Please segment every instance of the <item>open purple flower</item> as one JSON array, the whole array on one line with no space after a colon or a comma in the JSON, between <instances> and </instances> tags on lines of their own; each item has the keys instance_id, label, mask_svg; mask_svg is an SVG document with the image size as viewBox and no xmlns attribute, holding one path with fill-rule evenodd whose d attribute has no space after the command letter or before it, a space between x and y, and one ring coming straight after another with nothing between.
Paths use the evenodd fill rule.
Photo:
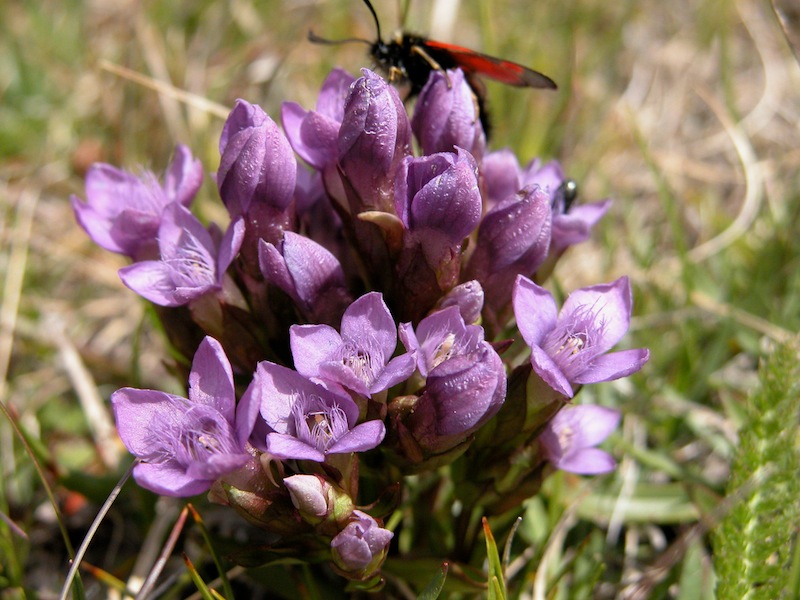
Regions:
<instances>
[{"instance_id":1,"label":"open purple flower","mask_svg":"<svg viewBox=\"0 0 800 600\"><path fill-rule=\"evenodd\" d=\"M574 473L587 475L607 473L615 469L616 463L610 454L594 447L607 438L617 426L621 416L618 411L608 408L591 405L568 405L561 409L541 433L539 440L546 458L558 469Z\"/></svg>"},{"instance_id":2,"label":"open purple flower","mask_svg":"<svg viewBox=\"0 0 800 600\"><path fill-rule=\"evenodd\" d=\"M354 510L353 515L353 520L345 526L343 530L331 540L331 546L333 558L336 565L345 572L365 577L376 571L385 558L388 551L388 546L393 536L392 532L379 526L377 521L362 511Z\"/></svg>"},{"instance_id":3,"label":"open purple flower","mask_svg":"<svg viewBox=\"0 0 800 600\"><path fill-rule=\"evenodd\" d=\"M364 396L378 393L406 379L413 373L415 366L414 357L408 353L391 359L397 344L397 327L379 292L371 292L359 298L346 309L342 318L341 333L326 325L293 325L290 329L291 348L296 370L307 377L323 379L340 385Z\"/></svg>"},{"instance_id":4,"label":"open purple flower","mask_svg":"<svg viewBox=\"0 0 800 600\"><path fill-rule=\"evenodd\" d=\"M156 253L156 237L164 208L173 202L189 207L202 182L203 172L201 162L193 158L188 148L178 144L174 158L165 175L164 183L160 184L152 173L146 172L139 177L110 165L100 163L92 166L86 176L86 203L74 195L71 199L76 218L92 240L107 250L137 259L148 258Z\"/></svg>"},{"instance_id":5,"label":"open purple flower","mask_svg":"<svg viewBox=\"0 0 800 600\"><path fill-rule=\"evenodd\" d=\"M247 414L259 409L269 429L265 445L258 440L254 443L277 458L308 460L324 462L326 455L366 451L377 446L385 436L385 427L382 421L372 420L357 425L359 410L355 403L347 394L330 390L307 379L295 371L270 362L260 362L253 381L244 395L240 404L240 410Z\"/></svg>"},{"instance_id":6,"label":"open purple flower","mask_svg":"<svg viewBox=\"0 0 800 600\"><path fill-rule=\"evenodd\" d=\"M166 208L158 232L158 242L161 256L159 260L142 261L120 269L119 274L124 284L153 303L164 306L182 306L209 292L221 289L224 275L240 248L244 233L244 224L241 218L231 223L222 240L216 240L190 211L179 204L175 203Z\"/></svg>"},{"instance_id":7,"label":"open purple flower","mask_svg":"<svg viewBox=\"0 0 800 600\"><path fill-rule=\"evenodd\" d=\"M159 391L125 388L112 393L111 400L120 437L129 451L142 460L134 469L134 477L139 485L156 493L172 496L192 496L208 490L213 482L220 477L241 467L252 458L245 448L253 421L235 413L236 403L231 366L220 344L212 338L206 336L195 354L189 379L188 399Z\"/></svg>"},{"instance_id":8,"label":"open purple flower","mask_svg":"<svg viewBox=\"0 0 800 600\"><path fill-rule=\"evenodd\" d=\"M443 452L461 443L497 413L505 400L507 391L507 382L504 364L498 354L489 344L481 340L471 352L453 356L439 363L428 374L424 393L418 399L413 413L404 424L422 447L431 452Z\"/></svg>"},{"instance_id":9,"label":"open purple flower","mask_svg":"<svg viewBox=\"0 0 800 600\"><path fill-rule=\"evenodd\" d=\"M443 362L452 358L474 352L483 340L483 329L476 325L466 326L457 306L452 306L436 312L421 320L414 332L411 323L404 323L400 325L399 331L401 339L406 347L415 357L418 369L423 377L427 377L430 371Z\"/></svg>"},{"instance_id":10,"label":"open purple flower","mask_svg":"<svg viewBox=\"0 0 800 600\"><path fill-rule=\"evenodd\" d=\"M648 349L634 349L607 353L623 336L629 327L632 304L632 295L629 281L625 276L612 283L593 286L574 291L567 299L559 313L551 293L524 277L518 276L513 291L513 307L518 327L525 341L531 348L531 363L535 372L556 391L570 398L575 394L571 384L584 384L615 380L638 371L650 357Z\"/></svg>"}]
</instances>

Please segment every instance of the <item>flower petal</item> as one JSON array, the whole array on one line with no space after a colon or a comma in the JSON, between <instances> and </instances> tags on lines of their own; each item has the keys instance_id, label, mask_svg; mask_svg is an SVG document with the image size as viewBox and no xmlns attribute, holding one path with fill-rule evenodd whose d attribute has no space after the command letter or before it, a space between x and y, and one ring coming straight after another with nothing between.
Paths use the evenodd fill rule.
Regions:
<instances>
[{"instance_id":1,"label":"flower petal","mask_svg":"<svg viewBox=\"0 0 800 600\"><path fill-rule=\"evenodd\" d=\"M298 460L309 460L317 462L323 462L325 458L324 454L316 448L303 442L297 438L291 435L272 432L267 434L266 441L267 452L280 459L285 460L295 459Z\"/></svg>"},{"instance_id":2,"label":"flower petal","mask_svg":"<svg viewBox=\"0 0 800 600\"><path fill-rule=\"evenodd\" d=\"M573 381L580 384L596 383L616 380L639 371L649 358L649 349L639 348L604 354L596 357L588 366L586 370L576 376Z\"/></svg>"},{"instance_id":3,"label":"flower petal","mask_svg":"<svg viewBox=\"0 0 800 600\"><path fill-rule=\"evenodd\" d=\"M600 354L612 348L624 335L627 331L629 326L632 307L632 295L630 283L627 277L623 277L611 283L596 285L576 290L570 294L564 303L558 318L563 320L573 313L590 309L596 312L598 320L598 326L597 331L600 335L592 342L594 352Z\"/></svg>"},{"instance_id":4,"label":"flower petal","mask_svg":"<svg viewBox=\"0 0 800 600\"><path fill-rule=\"evenodd\" d=\"M533 345L531 348L531 363L534 371L553 389L568 398L574 397L574 392L569 382L566 377L556 364L544 350L538 346Z\"/></svg>"},{"instance_id":5,"label":"flower petal","mask_svg":"<svg viewBox=\"0 0 800 600\"><path fill-rule=\"evenodd\" d=\"M189 377L189 399L193 402L211 406L221 413L230 424L234 424L234 416L236 400L230 363L220 343L214 338L206 336L198 347L193 359L192 367Z\"/></svg>"},{"instance_id":6,"label":"flower petal","mask_svg":"<svg viewBox=\"0 0 800 600\"><path fill-rule=\"evenodd\" d=\"M346 433L335 442L327 451L328 454L337 454L366 451L376 447L381 443L385 435L386 430L383 422L379 420L370 420L358 425Z\"/></svg>"},{"instance_id":7,"label":"flower petal","mask_svg":"<svg viewBox=\"0 0 800 600\"><path fill-rule=\"evenodd\" d=\"M613 471L616 466L616 462L610 454L602 450L595 448L586 448L577 452L564 456L556 465L559 469L577 474L588 475L604 474Z\"/></svg>"},{"instance_id":8,"label":"flower petal","mask_svg":"<svg viewBox=\"0 0 800 600\"><path fill-rule=\"evenodd\" d=\"M212 480L199 480L188 475L183 467L175 461L155 465L154 464L140 463L134 467L133 476L139 486L161 495L176 497L189 497L205 492L211 487Z\"/></svg>"},{"instance_id":9,"label":"flower petal","mask_svg":"<svg viewBox=\"0 0 800 600\"><path fill-rule=\"evenodd\" d=\"M305 377L315 377L319 375L321 365L330 361L332 357L342 344L342 338L335 329L327 325L291 325L290 330L290 345L296 370Z\"/></svg>"},{"instance_id":10,"label":"flower petal","mask_svg":"<svg viewBox=\"0 0 800 600\"><path fill-rule=\"evenodd\" d=\"M388 308L379 292L370 292L360 297L349 306L343 315L341 327L341 333L342 339L356 341L368 338L375 340L385 357L392 356L397 344L397 331L395 323Z\"/></svg>"},{"instance_id":11,"label":"flower petal","mask_svg":"<svg viewBox=\"0 0 800 600\"><path fill-rule=\"evenodd\" d=\"M512 294L512 301L518 328L528 346L538 346L542 341L547 333L557 325L558 311L553 295L524 276L518 276Z\"/></svg>"}]
</instances>

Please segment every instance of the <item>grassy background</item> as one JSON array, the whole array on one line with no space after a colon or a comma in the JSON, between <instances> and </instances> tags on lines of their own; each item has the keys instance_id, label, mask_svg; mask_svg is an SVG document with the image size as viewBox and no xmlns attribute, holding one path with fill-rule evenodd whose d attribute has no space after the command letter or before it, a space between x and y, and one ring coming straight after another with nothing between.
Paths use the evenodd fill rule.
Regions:
<instances>
[{"instance_id":1,"label":"grassy background","mask_svg":"<svg viewBox=\"0 0 800 600\"><path fill-rule=\"evenodd\" d=\"M584 398L623 407L625 422L610 446L621 460L619 472L585 487L573 478L554 477L542 497L528 504L520 537L531 549L518 569L527 594L551 588L558 597L706 597L726 540L705 535L764 480L725 492L730 469L739 458L737 433L758 421L746 397L756 386L758 363L775 344L790 341L800 326L800 242L796 225L800 208L800 71L770 4L753 0L590 1L481 0L455 3L416 1L407 15L408 28L527 64L553 77L561 85L557 94L490 86L495 147L512 146L524 162L538 155L558 158L580 185L584 201L612 196L616 201L592 241L572 250L556 270L555 283L566 291L629 274L635 288L635 322L627 344L651 347L652 360L642 373L621 383L587 388ZM163 170L177 141L188 144L210 172L216 169L222 119L200 103L189 104L108 71L109 62L227 107L239 96L260 104L275 118L283 99L311 106L328 68L371 66L362 46L320 47L304 40L309 27L325 37L375 36L369 14L358 0L104 1L8 0L0 5L0 280L0 397L38 458L76 545L128 459L109 427L108 395L121 385L178 389L160 364L164 346L146 319L144 306L120 284L115 271L124 261L93 246L73 220L68 197L83 192L82 176L93 161ZM0 512L11 517L27 537L0 520L0 589L3 597L54 597L68 568L56 518L30 456L6 419L0 419ZM126 578L150 529L153 499L129 486L109 517L108 536L89 561ZM787 452L796 451L797 406L791 393L779 434ZM386 35L401 21L397 2L375 0ZM198 204L207 218L222 216L209 178ZM761 560L790 564L789 540ZM798 510L796 494L782 510ZM431 19L434 8L453 19ZM170 502L157 507L170 516ZM795 348L787 364L798 362Z\"/></svg>"}]
</instances>

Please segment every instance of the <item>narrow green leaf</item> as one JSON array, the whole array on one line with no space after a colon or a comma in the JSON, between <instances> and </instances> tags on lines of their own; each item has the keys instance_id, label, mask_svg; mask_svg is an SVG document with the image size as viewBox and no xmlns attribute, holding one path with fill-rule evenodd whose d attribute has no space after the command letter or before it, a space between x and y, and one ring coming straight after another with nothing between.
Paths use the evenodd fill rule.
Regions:
<instances>
[{"instance_id":1,"label":"narrow green leaf","mask_svg":"<svg viewBox=\"0 0 800 600\"><path fill-rule=\"evenodd\" d=\"M487 520L484 516L482 520L484 534L486 541L488 565L489 565L488 578L489 596L490 600L506 600L506 588L503 573L502 564L496 543Z\"/></svg>"},{"instance_id":2,"label":"narrow green leaf","mask_svg":"<svg viewBox=\"0 0 800 600\"><path fill-rule=\"evenodd\" d=\"M446 579L449 567L449 563L443 562L440 569L433 578L419 595L417 600L436 600L440 595Z\"/></svg>"},{"instance_id":3,"label":"narrow green leaf","mask_svg":"<svg viewBox=\"0 0 800 600\"><path fill-rule=\"evenodd\" d=\"M184 552L183 558L192 579L201 595L204 600L219 600L219 595L214 595L212 590L206 584L195 568L188 556Z\"/></svg>"},{"instance_id":4,"label":"narrow green leaf","mask_svg":"<svg viewBox=\"0 0 800 600\"><path fill-rule=\"evenodd\" d=\"M224 591L225 598L233 599L234 595L224 567L215 549L207 529L201 516L190 502L187 507L199 529L213 559L221 580Z\"/></svg>"}]
</instances>

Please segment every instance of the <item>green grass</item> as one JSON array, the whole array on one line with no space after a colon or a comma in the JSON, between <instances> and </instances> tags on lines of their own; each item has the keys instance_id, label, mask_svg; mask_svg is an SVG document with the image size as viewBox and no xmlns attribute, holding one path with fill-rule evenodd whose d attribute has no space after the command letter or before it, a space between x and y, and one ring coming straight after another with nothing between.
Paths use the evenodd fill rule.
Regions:
<instances>
[{"instance_id":1,"label":"green grass","mask_svg":"<svg viewBox=\"0 0 800 600\"><path fill-rule=\"evenodd\" d=\"M585 398L624 409L624 424L609 446L622 463L614 475L592 481L557 475L529 504L512 547L509 586L558 598L711 598L715 576L720 598L798 596L800 561L796 548L796 517L778 533L766 526L782 507L754 501L752 474L767 468L787 510L780 515L796 515L798 499L784 470L797 463L797 345L773 349L793 339L800 326L800 188L797 120L800 113L800 71L768 5L754 0L532 3L524 0L462 2L448 39L530 65L560 82L557 94L489 86L496 147L511 145L524 160L540 155L559 158L580 184L583 200L614 197L615 203L590 242L573 249L558 266L554 280L564 291L629 274L635 287L634 326L625 344L651 348L651 363L631 379L586 389ZM284 99L310 106L329 67L370 67L363 46L320 47L304 40L309 27L325 37L374 36L370 16L359 0L330 0L321 3L267 0L100 3L13 0L0 4L0 162L2 318L0 322L0 396L30 449L4 418L0 418L0 508L27 537L0 519L0 588L3 598L54 597L67 572L67 550L34 457L55 494L60 518L75 546L130 461L122 447L86 412L96 406L108 416L108 395L123 384L179 390L160 362L165 347L140 304L115 276L123 261L94 247L74 223L68 197L83 192L82 176L91 161L162 169L177 142L188 143L210 172L216 169L222 119L101 69L104 59L228 107L238 96L261 104L275 118ZM128 483L103 525L86 560L126 582L138 557L163 541L179 510ZM169 593L178 598L195 590L179 553L186 552L207 583L217 576L198 528L189 524L165 572L179 574ZM785 570L784 590L759 591L773 574L755 574L740 588L745 555L731 545L742 528L754 539L778 544L754 551L753 560ZM426 1L416 0L408 13L408 26L421 33L432 30ZM399 22L395 2L375 2L386 34ZM237 591L271 576L237 571L230 577ZM208 181L200 208L209 216L220 214ZM103 597L106 584L84 570L83 585ZM766 433L778 449L749 452ZM783 402L777 417L768 407Z\"/></svg>"}]
</instances>

